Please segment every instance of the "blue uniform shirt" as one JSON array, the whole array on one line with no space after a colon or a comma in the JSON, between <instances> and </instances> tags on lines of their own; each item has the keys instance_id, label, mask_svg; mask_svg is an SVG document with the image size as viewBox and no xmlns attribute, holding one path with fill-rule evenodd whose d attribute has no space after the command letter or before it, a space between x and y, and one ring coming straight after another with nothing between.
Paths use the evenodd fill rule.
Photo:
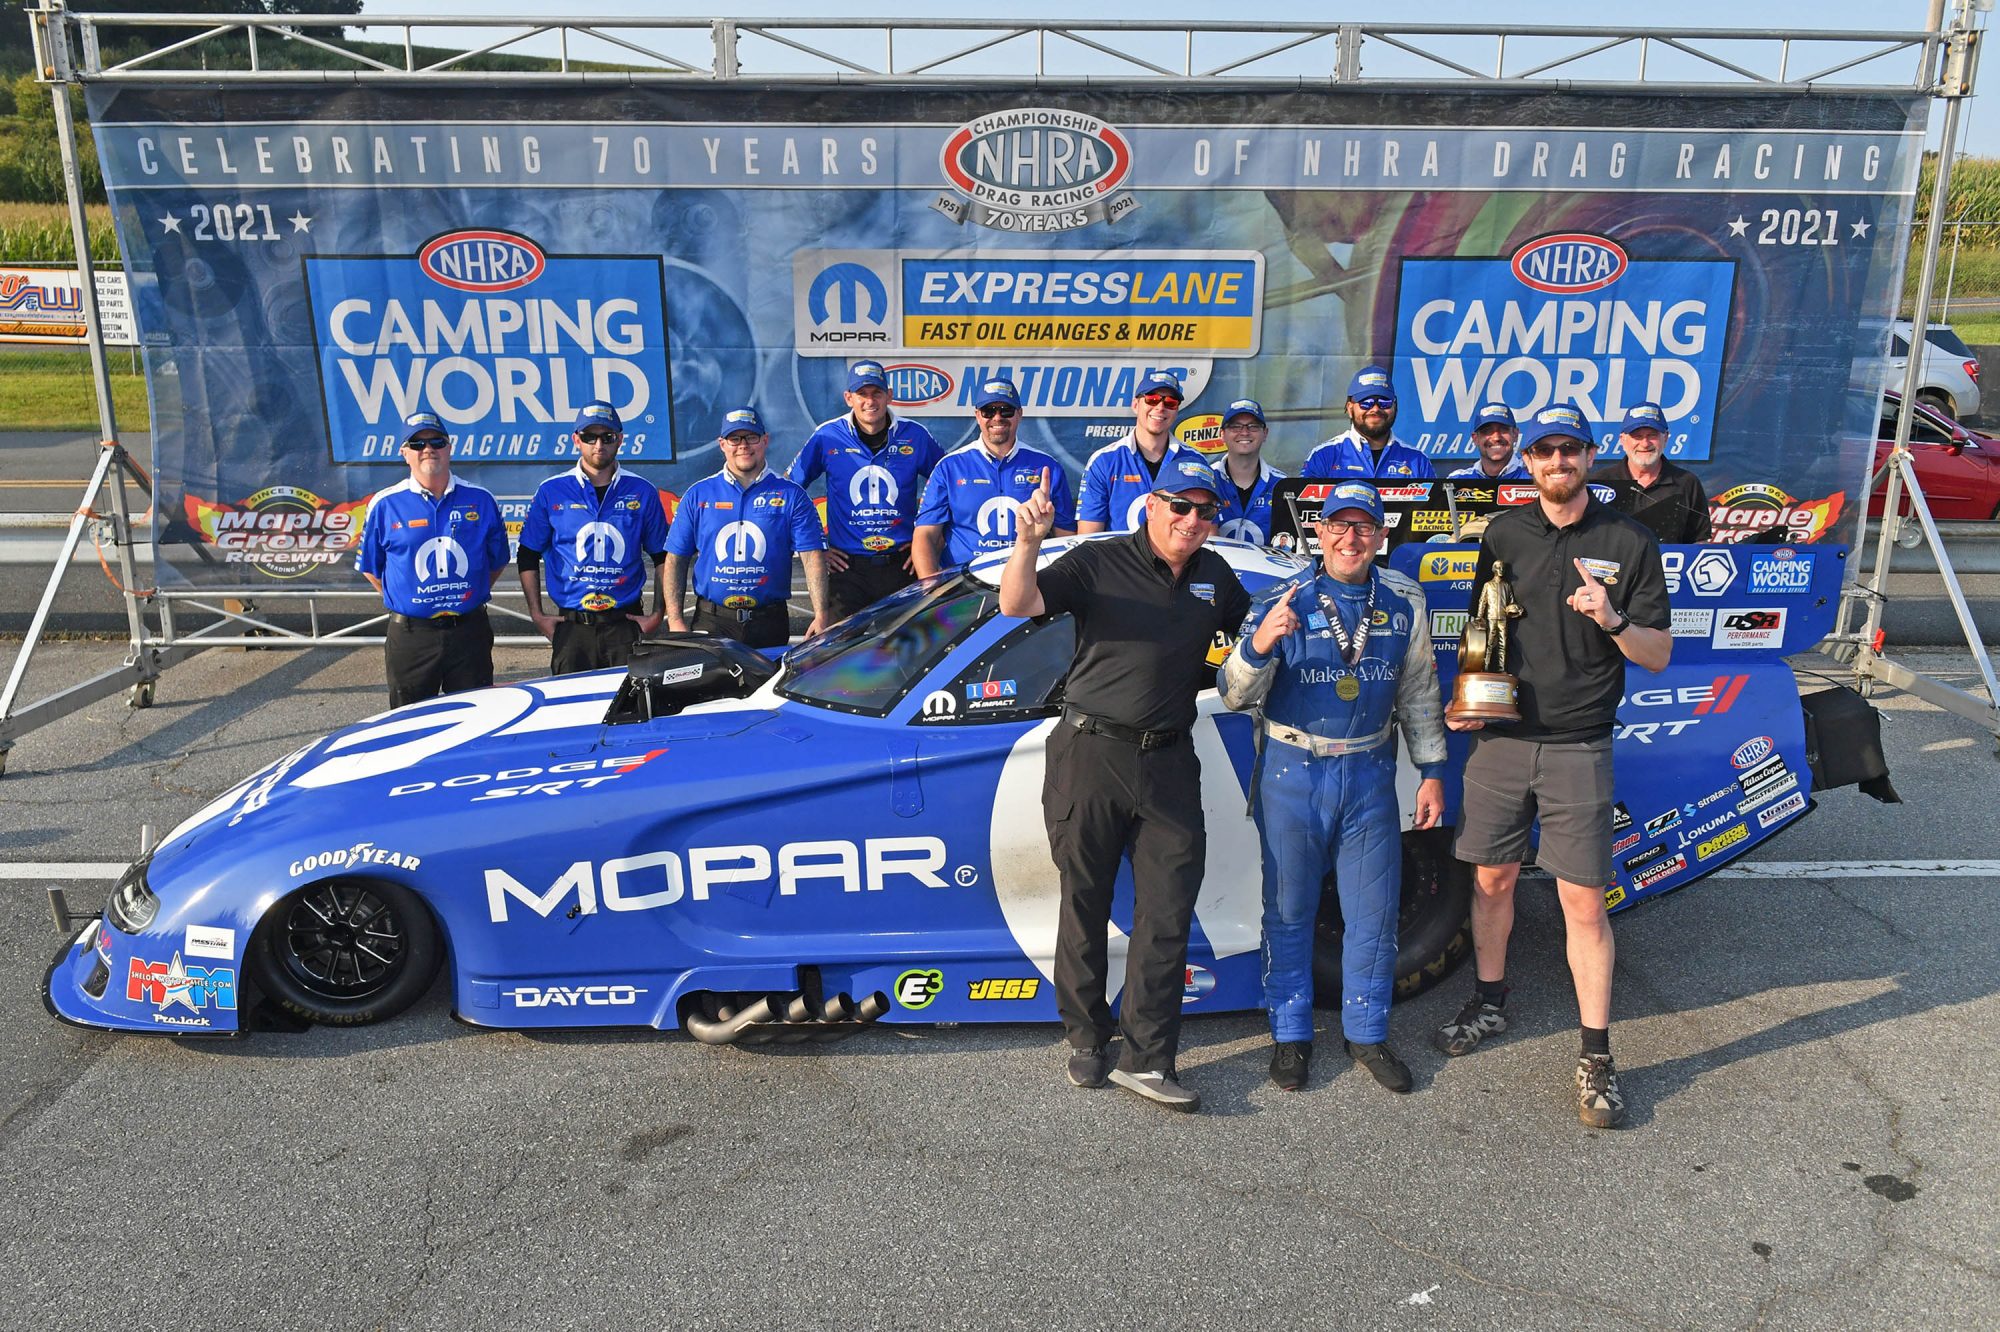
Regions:
<instances>
[{"instance_id":1,"label":"blue uniform shirt","mask_svg":"<svg viewBox=\"0 0 2000 1332\"><path fill-rule=\"evenodd\" d=\"M826 477L828 544L844 552L877 553L910 543L914 520L924 480L942 457L942 450L924 426L898 417L891 417L886 444L878 451L871 451L856 432L850 413L818 425L785 475L803 488L822 475Z\"/></svg>"},{"instance_id":2,"label":"blue uniform shirt","mask_svg":"<svg viewBox=\"0 0 2000 1332\"><path fill-rule=\"evenodd\" d=\"M1004 459L996 460L982 442L976 440L944 456L926 484L916 522L918 526L944 526L947 530L942 566L963 564L981 553L1010 547L1015 539L1015 507L1034 493L1045 467L1050 473L1050 498L1055 510L1055 528L1074 530L1076 514L1066 473L1060 463L1046 453L1017 444Z\"/></svg>"},{"instance_id":3,"label":"blue uniform shirt","mask_svg":"<svg viewBox=\"0 0 2000 1332\"><path fill-rule=\"evenodd\" d=\"M657 563L667 548L667 520L656 488L623 469L616 470L600 502L594 486L579 466L541 482L532 500L521 531L520 547L542 553L545 587L559 608L602 611L636 602L643 594L648 563Z\"/></svg>"},{"instance_id":4,"label":"blue uniform shirt","mask_svg":"<svg viewBox=\"0 0 2000 1332\"><path fill-rule=\"evenodd\" d=\"M1371 447L1355 430L1351 429L1318 445L1307 457L1301 475L1308 479L1325 479L1354 476L1372 479L1432 479L1436 474L1429 457L1392 435L1378 462Z\"/></svg>"},{"instance_id":5,"label":"blue uniform shirt","mask_svg":"<svg viewBox=\"0 0 2000 1332\"><path fill-rule=\"evenodd\" d=\"M1144 522L1143 499L1156 488L1156 474L1140 453L1130 431L1121 440L1097 450L1088 460L1078 492L1077 520L1103 522L1110 531L1137 530ZM1158 467L1163 470L1181 457L1207 462L1199 452L1175 441L1170 441Z\"/></svg>"},{"instance_id":6,"label":"blue uniform shirt","mask_svg":"<svg viewBox=\"0 0 2000 1332\"><path fill-rule=\"evenodd\" d=\"M1218 536L1263 545L1269 544L1272 521L1272 496L1276 484L1285 475L1266 464L1261 464L1260 475L1250 490L1247 505L1227 471L1226 462L1218 460L1216 473L1223 486Z\"/></svg>"},{"instance_id":7,"label":"blue uniform shirt","mask_svg":"<svg viewBox=\"0 0 2000 1332\"><path fill-rule=\"evenodd\" d=\"M791 590L791 565L795 552L824 550L825 538L813 503L802 487L768 468L746 487L740 487L726 469L693 483L682 497L668 535L667 550L680 557L694 557L693 586L699 597L738 609L787 600Z\"/></svg>"},{"instance_id":8,"label":"blue uniform shirt","mask_svg":"<svg viewBox=\"0 0 2000 1332\"><path fill-rule=\"evenodd\" d=\"M495 573L504 568L510 557L507 535L495 498L489 491L453 478L442 496L435 497L411 479L377 493L369 505L357 557L357 569L382 581L384 603L390 611L417 618L470 611L488 602Z\"/></svg>"},{"instance_id":9,"label":"blue uniform shirt","mask_svg":"<svg viewBox=\"0 0 2000 1332\"><path fill-rule=\"evenodd\" d=\"M1477 462L1449 472L1447 479L1456 480L1484 480L1492 482L1532 482L1532 476L1517 453L1499 475L1490 477L1485 474Z\"/></svg>"}]
</instances>

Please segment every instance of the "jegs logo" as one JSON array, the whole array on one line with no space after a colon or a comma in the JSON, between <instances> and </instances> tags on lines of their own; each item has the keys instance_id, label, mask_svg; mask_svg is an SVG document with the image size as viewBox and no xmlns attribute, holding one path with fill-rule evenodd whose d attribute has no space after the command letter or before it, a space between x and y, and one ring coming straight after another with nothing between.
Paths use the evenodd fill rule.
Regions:
<instances>
[{"instance_id":1,"label":"jegs logo","mask_svg":"<svg viewBox=\"0 0 2000 1332\"><path fill-rule=\"evenodd\" d=\"M365 513L372 496L345 502L329 501L302 487L274 484L235 504L188 494L182 498L186 523L220 551L226 563L246 566L269 577L292 579L341 562L358 545Z\"/></svg>"},{"instance_id":2,"label":"jegs logo","mask_svg":"<svg viewBox=\"0 0 2000 1332\"><path fill-rule=\"evenodd\" d=\"M959 225L969 221L998 230L1018 233L1072 230L1100 220L1114 221L1139 207L1136 198L1119 190L1129 182L1133 154L1127 138L1110 124L1082 112L1049 108L1023 108L986 114L962 126L948 137L940 156L940 170L958 198L942 193L931 206Z\"/></svg>"}]
</instances>

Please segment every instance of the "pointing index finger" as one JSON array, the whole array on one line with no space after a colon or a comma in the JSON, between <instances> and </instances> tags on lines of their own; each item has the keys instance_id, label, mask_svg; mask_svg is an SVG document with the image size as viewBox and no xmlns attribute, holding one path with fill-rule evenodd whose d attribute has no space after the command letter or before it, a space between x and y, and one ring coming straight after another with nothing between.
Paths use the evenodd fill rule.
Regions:
<instances>
[{"instance_id":1,"label":"pointing index finger","mask_svg":"<svg viewBox=\"0 0 2000 1332\"><path fill-rule=\"evenodd\" d=\"M1046 466L1041 470L1040 488L1045 491L1049 490L1051 483L1051 469Z\"/></svg>"},{"instance_id":2,"label":"pointing index finger","mask_svg":"<svg viewBox=\"0 0 2000 1332\"><path fill-rule=\"evenodd\" d=\"M1572 561L1578 570L1585 584L1594 587L1600 585L1582 558L1577 558Z\"/></svg>"}]
</instances>

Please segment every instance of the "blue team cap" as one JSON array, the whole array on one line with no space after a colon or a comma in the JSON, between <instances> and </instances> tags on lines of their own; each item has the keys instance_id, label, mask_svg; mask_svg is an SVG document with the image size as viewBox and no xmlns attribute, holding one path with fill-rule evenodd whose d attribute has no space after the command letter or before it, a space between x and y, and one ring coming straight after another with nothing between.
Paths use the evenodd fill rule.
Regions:
<instances>
[{"instance_id":1,"label":"blue team cap","mask_svg":"<svg viewBox=\"0 0 2000 1332\"><path fill-rule=\"evenodd\" d=\"M885 370L879 362L871 361L859 361L849 367L846 388L849 393L867 387L881 388L886 391L888 387Z\"/></svg>"},{"instance_id":2,"label":"blue team cap","mask_svg":"<svg viewBox=\"0 0 2000 1332\"><path fill-rule=\"evenodd\" d=\"M401 442L406 443L417 435L427 432L435 432L445 435L449 440L449 432L436 414L425 412L418 412L405 417L403 423L403 433Z\"/></svg>"},{"instance_id":3,"label":"blue team cap","mask_svg":"<svg viewBox=\"0 0 2000 1332\"><path fill-rule=\"evenodd\" d=\"M1261 405L1257 401L1245 398L1230 402L1224 412L1222 418L1225 425L1235 417L1247 415L1254 418L1259 425L1267 424Z\"/></svg>"},{"instance_id":4,"label":"blue team cap","mask_svg":"<svg viewBox=\"0 0 2000 1332\"><path fill-rule=\"evenodd\" d=\"M1350 382L1347 397L1351 402L1372 398L1382 398L1394 403L1396 396L1388 371L1380 366L1369 366L1358 372Z\"/></svg>"},{"instance_id":5,"label":"blue team cap","mask_svg":"<svg viewBox=\"0 0 2000 1332\"><path fill-rule=\"evenodd\" d=\"M1649 402L1642 402L1628 409L1624 415L1621 427L1621 433L1640 428L1651 428L1664 433L1667 429L1667 421L1661 407L1657 404Z\"/></svg>"},{"instance_id":6,"label":"blue team cap","mask_svg":"<svg viewBox=\"0 0 2000 1332\"><path fill-rule=\"evenodd\" d=\"M585 404L579 411L573 425L573 432L580 432L590 427L604 428L623 434L622 420L616 410L607 402L599 400Z\"/></svg>"},{"instance_id":7,"label":"blue team cap","mask_svg":"<svg viewBox=\"0 0 2000 1332\"><path fill-rule=\"evenodd\" d=\"M1179 400L1185 400L1187 394L1179 377L1165 371L1155 371L1142 378L1134 391L1134 399L1141 398L1150 394L1165 392L1171 393Z\"/></svg>"},{"instance_id":8,"label":"blue team cap","mask_svg":"<svg viewBox=\"0 0 2000 1332\"><path fill-rule=\"evenodd\" d=\"M973 396L972 404L975 410L997 403L1019 408L1020 400L1017 388L1012 381L1005 379L991 379L981 383Z\"/></svg>"},{"instance_id":9,"label":"blue team cap","mask_svg":"<svg viewBox=\"0 0 2000 1332\"><path fill-rule=\"evenodd\" d=\"M1504 403L1488 403L1479 408L1473 418L1473 428L1475 432L1483 426L1499 424L1511 428L1516 428L1517 423L1513 413Z\"/></svg>"},{"instance_id":10,"label":"blue team cap","mask_svg":"<svg viewBox=\"0 0 2000 1332\"><path fill-rule=\"evenodd\" d=\"M1335 485L1321 504L1321 522L1346 509L1358 509L1368 514L1377 525L1384 523L1384 506L1375 485L1362 481L1345 481Z\"/></svg>"},{"instance_id":11,"label":"blue team cap","mask_svg":"<svg viewBox=\"0 0 2000 1332\"><path fill-rule=\"evenodd\" d=\"M1568 437L1594 447L1595 443L1588 425L1577 409L1565 403L1546 407L1535 413L1524 431L1520 447L1525 451L1542 440L1553 437Z\"/></svg>"},{"instance_id":12,"label":"blue team cap","mask_svg":"<svg viewBox=\"0 0 2000 1332\"><path fill-rule=\"evenodd\" d=\"M769 433L755 407L744 406L732 410L724 414L717 436L724 439L733 434L747 431L760 435L764 435Z\"/></svg>"},{"instance_id":13,"label":"blue team cap","mask_svg":"<svg viewBox=\"0 0 2000 1332\"><path fill-rule=\"evenodd\" d=\"M1179 456L1170 459L1162 466L1153 488L1155 492L1179 494L1194 490L1205 490L1219 498L1223 491L1212 468L1198 457Z\"/></svg>"}]
</instances>

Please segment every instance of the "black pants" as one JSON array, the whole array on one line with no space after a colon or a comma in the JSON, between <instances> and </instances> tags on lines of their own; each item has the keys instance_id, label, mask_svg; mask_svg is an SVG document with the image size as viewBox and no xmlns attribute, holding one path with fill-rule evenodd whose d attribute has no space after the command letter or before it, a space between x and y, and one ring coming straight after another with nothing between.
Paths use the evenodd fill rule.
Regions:
<instances>
[{"instance_id":1,"label":"black pants","mask_svg":"<svg viewBox=\"0 0 2000 1332\"><path fill-rule=\"evenodd\" d=\"M640 638L639 625L620 614L617 619L591 623L574 622L566 618L559 619L554 629L551 672L557 675L628 665L633 647Z\"/></svg>"},{"instance_id":2,"label":"black pants","mask_svg":"<svg viewBox=\"0 0 2000 1332\"><path fill-rule=\"evenodd\" d=\"M1118 1067L1130 1072L1173 1070L1181 1022L1188 936L1207 856L1198 760L1190 739L1156 750L1059 724L1048 740L1044 811L1062 896L1054 969L1057 1004L1069 1042L1080 1049L1106 1043L1113 1029L1106 996L1107 936L1114 886L1121 860L1130 852L1135 898L1119 1029L1125 1041Z\"/></svg>"},{"instance_id":3,"label":"black pants","mask_svg":"<svg viewBox=\"0 0 2000 1332\"><path fill-rule=\"evenodd\" d=\"M486 610L482 607L463 615L441 619L411 620L392 615L385 640L385 663L390 692L390 706L396 707L450 693L490 686L493 682L492 633Z\"/></svg>"},{"instance_id":4,"label":"black pants","mask_svg":"<svg viewBox=\"0 0 2000 1332\"><path fill-rule=\"evenodd\" d=\"M830 572L828 578L827 624L842 620L915 581L915 575L903 567L910 554L906 546L880 555L860 556L844 552L849 562L847 569Z\"/></svg>"},{"instance_id":5,"label":"black pants","mask_svg":"<svg viewBox=\"0 0 2000 1332\"><path fill-rule=\"evenodd\" d=\"M694 617L689 623L692 630L735 640L754 648L782 647L790 641L790 615L787 603L780 601L764 603L751 611L747 620L738 618L738 612L717 605L705 599L699 599Z\"/></svg>"}]
</instances>

